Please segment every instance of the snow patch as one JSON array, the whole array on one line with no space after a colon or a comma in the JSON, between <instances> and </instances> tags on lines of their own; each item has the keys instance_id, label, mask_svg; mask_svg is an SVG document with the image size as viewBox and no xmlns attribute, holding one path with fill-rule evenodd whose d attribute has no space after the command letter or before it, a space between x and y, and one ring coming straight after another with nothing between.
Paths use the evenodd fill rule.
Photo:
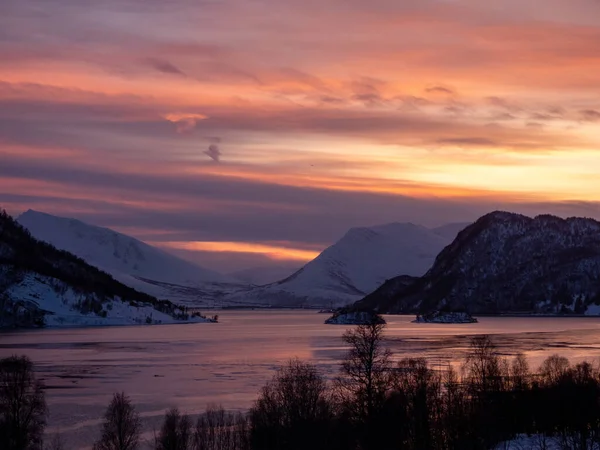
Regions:
<instances>
[{"instance_id":1,"label":"snow patch","mask_svg":"<svg viewBox=\"0 0 600 450\"><path fill-rule=\"evenodd\" d=\"M590 316L600 316L600 305L595 304L592 304L588 305L586 310L585 315Z\"/></svg>"},{"instance_id":2,"label":"snow patch","mask_svg":"<svg viewBox=\"0 0 600 450\"><path fill-rule=\"evenodd\" d=\"M386 322L383 318L375 313L371 312L363 311L353 311L351 312L346 312L336 313L325 321L325 324L348 325L359 325L376 323L379 324L385 324Z\"/></svg>"},{"instance_id":3,"label":"snow patch","mask_svg":"<svg viewBox=\"0 0 600 450\"><path fill-rule=\"evenodd\" d=\"M187 320L179 320L158 310L154 309L152 305L133 302L124 301L117 297L110 301L103 301L101 311L84 313L81 307L82 302L89 300L99 301L96 297L75 292L72 288L60 281L52 278L29 273L25 275L19 283L11 286L6 292L13 301L31 304L46 312L45 319L45 325L51 327L74 327L118 325L167 324L188 322L193 323L212 322L212 320L199 317L191 317Z\"/></svg>"}]
</instances>

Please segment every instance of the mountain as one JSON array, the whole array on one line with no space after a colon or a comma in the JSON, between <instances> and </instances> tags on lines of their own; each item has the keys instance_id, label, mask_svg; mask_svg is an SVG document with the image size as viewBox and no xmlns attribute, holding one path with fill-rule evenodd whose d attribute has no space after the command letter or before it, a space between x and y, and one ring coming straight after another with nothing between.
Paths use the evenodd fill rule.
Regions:
<instances>
[{"instance_id":1,"label":"mountain","mask_svg":"<svg viewBox=\"0 0 600 450\"><path fill-rule=\"evenodd\" d=\"M575 313L598 314L600 301L600 222L585 218L564 219L544 214L533 218L506 212L494 212L484 216L458 234L455 240L438 255L432 268L423 276L411 282L401 283L391 280L357 303L355 307L374 309L381 313L403 313L430 312L436 310L463 310L473 313Z\"/></svg>"},{"instance_id":2,"label":"mountain","mask_svg":"<svg viewBox=\"0 0 600 450\"><path fill-rule=\"evenodd\" d=\"M269 285L242 290L225 297L226 300L250 304L269 304L275 306L297 306L328 307L345 305L361 298L378 287L388 279L398 275L421 276L430 268L436 256L455 236L449 237L451 231L444 229L445 234L411 223L393 223L385 225L351 229L336 243L325 250L315 259L287 278Z\"/></svg>"},{"instance_id":3,"label":"mountain","mask_svg":"<svg viewBox=\"0 0 600 450\"><path fill-rule=\"evenodd\" d=\"M152 323L164 323L190 319L186 312L169 301L160 301L149 295L141 293L117 281L108 274L88 264L77 256L36 239L24 228L3 211L0 211L0 327L55 325L53 326Z\"/></svg>"},{"instance_id":4,"label":"mountain","mask_svg":"<svg viewBox=\"0 0 600 450\"><path fill-rule=\"evenodd\" d=\"M256 267L245 269L230 273L229 276L244 283L253 285L260 286L275 282L286 278L297 271L299 267L293 268L286 266L277 266L275 267L265 266L263 267Z\"/></svg>"},{"instance_id":5,"label":"mountain","mask_svg":"<svg viewBox=\"0 0 600 450\"><path fill-rule=\"evenodd\" d=\"M29 210L18 217L17 221L26 228L38 239L49 243L60 249L73 253L89 263L117 276L124 274L132 277L184 285L192 285L204 282L224 282L228 279L220 274L198 266L142 242L136 239L109 229L90 225L75 219L59 217L40 212Z\"/></svg>"}]
</instances>

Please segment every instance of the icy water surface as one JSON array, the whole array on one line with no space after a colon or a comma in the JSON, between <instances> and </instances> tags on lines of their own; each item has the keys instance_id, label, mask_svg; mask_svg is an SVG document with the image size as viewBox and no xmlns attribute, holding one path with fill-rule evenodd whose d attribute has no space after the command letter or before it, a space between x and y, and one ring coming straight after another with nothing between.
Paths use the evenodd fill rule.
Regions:
<instances>
[{"instance_id":1,"label":"icy water surface","mask_svg":"<svg viewBox=\"0 0 600 450\"><path fill-rule=\"evenodd\" d=\"M219 324L190 324L178 325L35 330L0 334L0 357L26 353L35 363L48 388L47 398L51 412L49 431L60 430L75 448L84 447L95 438L100 417L113 392L124 391L130 395L146 419L146 428L156 426L165 409L176 405L184 412L197 413L209 403L219 403L230 409L244 409L250 406L260 388L272 375L275 368L295 356L315 363L328 375L335 374L344 349L340 337L347 327L322 324L327 316L310 311L221 311ZM462 359L471 334L492 334L501 351L509 356L521 350L528 355L534 368L549 354L558 353L575 361L600 359L600 318L480 318L479 324L413 324L409 316L389 316L387 334L396 357L425 356L434 364L442 366Z\"/></svg>"}]
</instances>

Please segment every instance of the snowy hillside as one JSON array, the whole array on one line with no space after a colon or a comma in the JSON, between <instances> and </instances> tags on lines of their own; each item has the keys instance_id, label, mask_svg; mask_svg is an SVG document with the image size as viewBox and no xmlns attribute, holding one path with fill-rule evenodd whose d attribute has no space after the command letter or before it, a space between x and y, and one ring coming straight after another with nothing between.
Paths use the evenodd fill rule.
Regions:
<instances>
[{"instance_id":1,"label":"snowy hillside","mask_svg":"<svg viewBox=\"0 0 600 450\"><path fill-rule=\"evenodd\" d=\"M4 212L0 212L0 327L63 326L172 323L178 321L208 321L200 317L190 317L185 310L168 301L162 301L133 289L117 281L108 274L88 264L77 256L34 238L19 224Z\"/></svg>"},{"instance_id":2,"label":"snowy hillside","mask_svg":"<svg viewBox=\"0 0 600 450\"><path fill-rule=\"evenodd\" d=\"M137 278L182 285L192 286L207 282L224 282L229 281L225 276L183 260L133 238L116 232L110 229L93 226L77 220L59 217L30 210L20 216L17 221L31 232L34 237L74 254L95 266L110 273L122 282L155 295L160 295L160 291L154 290Z\"/></svg>"},{"instance_id":3,"label":"snowy hillside","mask_svg":"<svg viewBox=\"0 0 600 450\"><path fill-rule=\"evenodd\" d=\"M271 267L266 266L262 267L255 267L241 270L228 274L232 277L244 283L252 285L260 286L279 281L290 276L298 270L298 267L292 268L287 266L279 267Z\"/></svg>"},{"instance_id":4,"label":"snowy hillside","mask_svg":"<svg viewBox=\"0 0 600 450\"><path fill-rule=\"evenodd\" d=\"M40 324L51 327L73 327L127 325L144 325L167 324L188 322L193 323L212 322L213 320L198 316L184 318L186 313L181 309L174 309L172 314L157 310L153 305L148 303L131 301L117 297L107 299L93 293L84 294L65 283L51 277L45 277L37 274L27 273L18 282L10 286L4 293L16 307L18 314L40 317ZM14 325L4 321L0 306L0 327Z\"/></svg>"},{"instance_id":5,"label":"snowy hillside","mask_svg":"<svg viewBox=\"0 0 600 450\"><path fill-rule=\"evenodd\" d=\"M422 226L409 223L394 223L375 227L350 229L342 239L324 251L315 259L286 279L266 286L245 290L225 297L226 300L236 300L253 304L266 303L275 306L306 306L317 307L341 306L357 300L376 289L388 279L400 275L421 276L430 268L439 252L454 239L456 233L445 229L443 234Z\"/></svg>"}]
</instances>

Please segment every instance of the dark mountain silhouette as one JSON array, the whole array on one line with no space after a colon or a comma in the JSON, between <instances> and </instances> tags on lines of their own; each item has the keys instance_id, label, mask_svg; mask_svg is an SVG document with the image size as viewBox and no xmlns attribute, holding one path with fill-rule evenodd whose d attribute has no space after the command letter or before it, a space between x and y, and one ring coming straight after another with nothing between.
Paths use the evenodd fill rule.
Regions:
<instances>
[{"instance_id":1,"label":"dark mountain silhouette","mask_svg":"<svg viewBox=\"0 0 600 450\"><path fill-rule=\"evenodd\" d=\"M467 311L471 313L577 313L598 314L600 310L596 305L600 302L600 221L584 218L563 219L545 214L534 218L506 212L494 212L484 216L458 234L455 240L438 255L432 268L423 276L412 281L403 276L392 279L353 306L362 309L373 309L381 313L423 313L439 310Z\"/></svg>"}]
</instances>

